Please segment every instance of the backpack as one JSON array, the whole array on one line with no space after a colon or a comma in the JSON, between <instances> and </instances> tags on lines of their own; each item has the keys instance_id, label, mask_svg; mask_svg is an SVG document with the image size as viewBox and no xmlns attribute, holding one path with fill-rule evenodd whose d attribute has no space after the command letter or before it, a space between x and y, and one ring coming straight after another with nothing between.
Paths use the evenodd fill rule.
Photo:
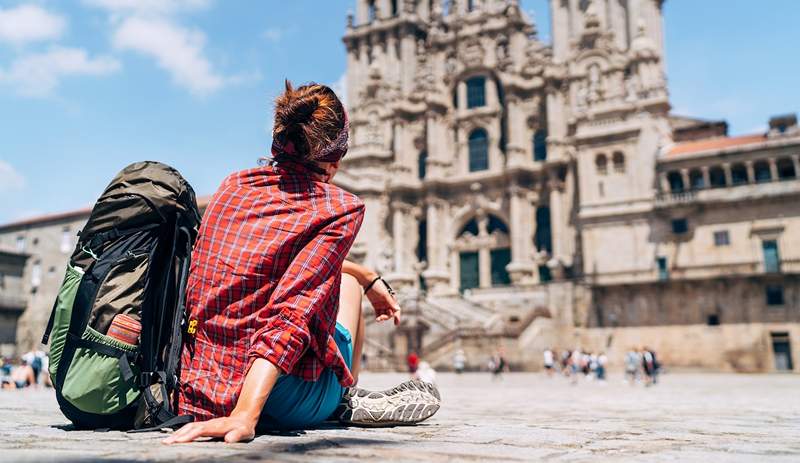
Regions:
<instances>
[{"instance_id":1,"label":"backpack","mask_svg":"<svg viewBox=\"0 0 800 463\"><path fill-rule=\"evenodd\" d=\"M71 257L42 341L45 345L51 339L49 371L61 411L79 429L147 430L179 426L192 420L190 416L176 416L173 394L178 385L178 366L185 322L185 293L191 253L201 219L193 189L175 169L157 162L137 162L126 167L111 181L94 206ZM113 320L120 313L142 323L138 346L107 335Z\"/></svg>"}]
</instances>

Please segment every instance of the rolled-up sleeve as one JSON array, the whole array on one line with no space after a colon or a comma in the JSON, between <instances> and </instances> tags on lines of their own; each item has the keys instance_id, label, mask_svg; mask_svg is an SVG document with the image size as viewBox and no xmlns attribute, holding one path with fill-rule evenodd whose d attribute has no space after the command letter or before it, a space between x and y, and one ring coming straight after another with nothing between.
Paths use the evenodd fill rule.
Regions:
<instances>
[{"instance_id":1,"label":"rolled-up sleeve","mask_svg":"<svg viewBox=\"0 0 800 463\"><path fill-rule=\"evenodd\" d=\"M363 203L355 201L338 214L329 219L296 255L279 281L266 306L261 309L257 317L259 329L252 335L248 358L248 366L257 358L265 358L285 373L290 373L310 344L311 336L309 322L315 313L328 304L338 304L339 287L343 262L357 234L363 220L364 208Z\"/></svg>"}]
</instances>

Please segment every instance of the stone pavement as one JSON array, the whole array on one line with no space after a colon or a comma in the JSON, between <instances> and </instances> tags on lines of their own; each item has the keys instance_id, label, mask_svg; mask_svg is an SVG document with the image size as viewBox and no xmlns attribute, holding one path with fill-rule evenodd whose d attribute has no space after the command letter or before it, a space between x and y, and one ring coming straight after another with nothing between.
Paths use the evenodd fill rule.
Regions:
<instances>
[{"instance_id":1,"label":"stone pavement","mask_svg":"<svg viewBox=\"0 0 800 463\"><path fill-rule=\"evenodd\" d=\"M765 375L665 374L659 386L651 388L627 386L614 374L606 385L583 380L573 387L565 378L548 378L540 374L510 374L495 382L486 374L445 374L438 375L444 405L438 414L421 426L384 429L326 428L291 434L260 436L252 443L229 445L217 441L180 446L164 446L159 442L163 435L156 433L131 435L118 432L101 433L69 430L66 420L59 414L52 391L0 391L0 462L81 462L101 459L116 462L149 461L457 461L607 461L800 462L800 375ZM363 385L382 389L406 378L402 374L362 374Z\"/></svg>"}]
</instances>

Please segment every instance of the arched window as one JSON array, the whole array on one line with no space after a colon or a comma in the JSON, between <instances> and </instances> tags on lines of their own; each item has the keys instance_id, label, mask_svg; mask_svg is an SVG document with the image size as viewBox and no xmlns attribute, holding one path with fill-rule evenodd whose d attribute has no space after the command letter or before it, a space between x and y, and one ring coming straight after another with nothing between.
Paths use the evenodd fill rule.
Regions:
<instances>
[{"instance_id":1,"label":"arched window","mask_svg":"<svg viewBox=\"0 0 800 463\"><path fill-rule=\"evenodd\" d=\"M509 229L507 224L497 216L491 214L482 219L472 218L460 229L457 240L454 245L459 258L460 286L461 290L479 287L500 286L511 284L511 280L506 268L511 260L511 249L509 245ZM481 267L490 271L485 276L481 276ZM476 236L482 236L480 240L473 239Z\"/></svg>"},{"instance_id":2,"label":"arched window","mask_svg":"<svg viewBox=\"0 0 800 463\"><path fill-rule=\"evenodd\" d=\"M595 159L596 169L599 174L605 175L607 172L607 157L602 153L597 155Z\"/></svg>"},{"instance_id":3,"label":"arched window","mask_svg":"<svg viewBox=\"0 0 800 463\"><path fill-rule=\"evenodd\" d=\"M391 9L392 15L393 17L398 15L398 0L391 0Z\"/></svg>"},{"instance_id":4,"label":"arched window","mask_svg":"<svg viewBox=\"0 0 800 463\"><path fill-rule=\"evenodd\" d=\"M681 173L677 171L672 171L667 174L667 179L669 184L670 192L675 193L684 192L685 187Z\"/></svg>"},{"instance_id":5,"label":"arched window","mask_svg":"<svg viewBox=\"0 0 800 463\"><path fill-rule=\"evenodd\" d=\"M488 151L488 135L485 129L480 128L472 131L469 136L469 171L472 172L484 170L487 170L489 166Z\"/></svg>"},{"instance_id":6,"label":"arched window","mask_svg":"<svg viewBox=\"0 0 800 463\"><path fill-rule=\"evenodd\" d=\"M797 173L795 169L793 161L789 158L783 158L776 161L778 173L778 178L781 180L793 179L797 177Z\"/></svg>"},{"instance_id":7,"label":"arched window","mask_svg":"<svg viewBox=\"0 0 800 463\"><path fill-rule=\"evenodd\" d=\"M471 78L466 81L467 93L467 109L482 107L486 105L486 99L485 95L486 81L485 77L479 76Z\"/></svg>"},{"instance_id":8,"label":"arched window","mask_svg":"<svg viewBox=\"0 0 800 463\"><path fill-rule=\"evenodd\" d=\"M467 0L467 12L471 12L474 11L475 6L474 2L475 4L474 0Z\"/></svg>"},{"instance_id":9,"label":"arched window","mask_svg":"<svg viewBox=\"0 0 800 463\"><path fill-rule=\"evenodd\" d=\"M621 152L617 151L613 153L612 160L614 171L617 173L625 173L625 155Z\"/></svg>"},{"instance_id":10,"label":"arched window","mask_svg":"<svg viewBox=\"0 0 800 463\"><path fill-rule=\"evenodd\" d=\"M476 237L479 233L479 229L477 221L473 218L468 222L464 225L459 233L459 236L469 233Z\"/></svg>"},{"instance_id":11,"label":"arched window","mask_svg":"<svg viewBox=\"0 0 800 463\"><path fill-rule=\"evenodd\" d=\"M770 168L768 162L761 160L763 161L758 161L754 164L754 168L755 180L757 183L770 182L772 179Z\"/></svg>"},{"instance_id":12,"label":"arched window","mask_svg":"<svg viewBox=\"0 0 800 463\"><path fill-rule=\"evenodd\" d=\"M691 189L700 189L705 188L705 184L703 176L702 171L698 169L694 169L689 172L690 181L690 185Z\"/></svg>"},{"instance_id":13,"label":"arched window","mask_svg":"<svg viewBox=\"0 0 800 463\"><path fill-rule=\"evenodd\" d=\"M535 131L533 138L533 157L534 161L545 161L547 158L547 138L548 134L546 129L539 129Z\"/></svg>"},{"instance_id":14,"label":"arched window","mask_svg":"<svg viewBox=\"0 0 800 463\"><path fill-rule=\"evenodd\" d=\"M487 233L491 234L496 231L507 234L509 233L508 227L506 225L501 219L493 215L489 215L489 218L487 226Z\"/></svg>"},{"instance_id":15,"label":"arched window","mask_svg":"<svg viewBox=\"0 0 800 463\"><path fill-rule=\"evenodd\" d=\"M748 179L747 170L744 164L738 163L731 166L731 176L733 185L739 185L748 183Z\"/></svg>"},{"instance_id":16,"label":"arched window","mask_svg":"<svg viewBox=\"0 0 800 463\"><path fill-rule=\"evenodd\" d=\"M420 152L418 159L418 178L423 180L426 176L426 165L428 156L427 149Z\"/></svg>"},{"instance_id":17,"label":"arched window","mask_svg":"<svg viewBox=\"0 0 800 463\"><path fill-rule=\"evenodd\" d=\"M709 179L711 188L726 187L726 180L724 170L721 166L714 166L709 169Z\"/></svg>"}]
</instances>

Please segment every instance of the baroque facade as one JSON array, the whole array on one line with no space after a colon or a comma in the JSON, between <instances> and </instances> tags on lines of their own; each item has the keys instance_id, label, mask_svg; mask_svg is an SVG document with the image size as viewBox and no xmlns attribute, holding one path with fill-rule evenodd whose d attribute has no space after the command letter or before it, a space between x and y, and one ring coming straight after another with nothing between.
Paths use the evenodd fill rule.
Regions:
<instances>
[{"instance_id":1,"label":"baroque facade","mask_svg":"<svg viewBox=\"0 0 800 463\"><path fill-rule=\"evenodd\" d=\"M464 349L471 368L478 368L497 348L503 348L513 368L538 369L544 347L573 348L607 352L613 368L630 347L648 345L670 366L740 371L799 370L800 340L800 133L795 116L773 117L768 133L729 137L726 123L671 115L663 59L662 0L551 0L552 45L539 41L535 25L513 0L357 0L357 11L346 20L347 90L351 124L351 148L335 181L363 198L368 210L350 258L378 269L399 291L405 316L399 328L369 323L367 339L368 367L398 367L411 349L439 368L449 367L454 351ZM74 238L90 211L80 210L0 226L0 247L28 257L19 289L27 307L17 320L16 341L21 351L35 346L46 323Z\"/></svg>"},{"instance_id":2,"label":"baroque facade","mask_svg":"<svg viewBox=\"0 0 800 463\"><path fill-rule=\"evenodd\" d=\"M406 299L407 319L399 335L371 326L382 342L372 353L416 351L440 366L446 366L455 348L466 349L476 366L501 345L516 365L535 366L546 345L609 351L618 362L626 349L648 343L671 365L758 371L789 367L797 357L798 281L800 209L797 205L800 139L794 118L775 119L770 133L728 138L726 123L671 115L664 63L662 0L551 0L552 45L538 41L535 25L513 0L392 1L359 0L343 39L348 53L348 92L354 142L337 182L364 198L368 213L352 255L389 275Z\"/></svg>"}]
</instances>

